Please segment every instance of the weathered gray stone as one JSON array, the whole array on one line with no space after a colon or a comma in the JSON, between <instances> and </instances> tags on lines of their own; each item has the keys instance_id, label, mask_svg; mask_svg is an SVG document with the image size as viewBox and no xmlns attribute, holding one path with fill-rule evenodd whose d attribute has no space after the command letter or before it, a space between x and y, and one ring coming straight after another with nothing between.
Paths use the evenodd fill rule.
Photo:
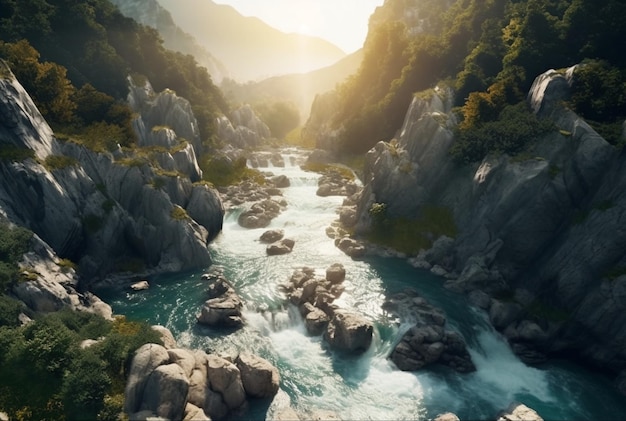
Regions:
<instances>
[{"instance_id":1,"label":"weathered gray stone","mask_svg":"<svg viewBox=\"0 0 626 421\"><path fill-rule=\"evenodd\" d=\"M260 240L263 243L273 243L280 240L284 237L284 230L280 229L275 229L266 231L261 235Z\"/></svg>"},{"instance_id":2,"label":"weathered gray stone","mask_svg":"<svg viewBox=\"0 0 626 421\"><path fill-rule=\"evenodd\" d=\"M130 373L127 380L125 391L124 411L128 414L134 414L140 410L144 395L144 391L148 377L159 366L169 363L169 355L167 351L163 346L155 344L145 344L139 348L136 352L131 365Z\"/></svg>"},{"instance_id":3,"label":"weathered gray stone","mask_svg":"<svg viewBox=\"0 0 626 421\"><path fill-rule=\"evenodd\" d=\"M149 376L146 382L141 405L141 409L152 411L155 415L168 419L175 420L182 419L187 402L187 394L189 386L189 381L182 368L176 364L169 364L156 367Z\"/></svg>"},{"instance_id":4,"label":"weathered gray stone","mask_svg":"<svg viewBox=\"0 0 626 421\"><path fill-rule=\"evenodd\" d=\"M336 310L324 333L324 338L331 348L340 351L352 353L361 353L366 351L371 346L373 331L373 326L371 322L361 315L343 310L342 311Z\"/></svg>"},{"instance_id":5,"label":"weathered gray stone","mask_svg":"<svg viewBox=\"0 0 626 421\"><path fill-rule=\"evenodd\" d=\"M512 403L506 411L498 415L497 421L543 421L543 418L534 410L521 403Z\"/></svg>"},{"instance_id":6,"label":"weathered gray stone","mask_svg":"<svg viewBox=\"0 0 626 421\"><path fill-rule=\"evenodd\" d=\"M241 373L241 379L247 395L253 398L271 398L275 396L279 388L280 378L278 370L266 360L260 357L247 353L241 353L238 357L235 362Z\"/></svg>"},{"instance_id":7,"label":"weathered gray stone","mask_svg":"<svg viewBox=\"0 0 626 421\"><path fill-rule=\"evenodd\" d=\"M224 401L230 410L236 409L243 405L246 399L246 393L242 382L240 370L232 363L216 355L209 354L207 357L208 378L211 390L220 393Z\"/></svg>"}]
</instances>

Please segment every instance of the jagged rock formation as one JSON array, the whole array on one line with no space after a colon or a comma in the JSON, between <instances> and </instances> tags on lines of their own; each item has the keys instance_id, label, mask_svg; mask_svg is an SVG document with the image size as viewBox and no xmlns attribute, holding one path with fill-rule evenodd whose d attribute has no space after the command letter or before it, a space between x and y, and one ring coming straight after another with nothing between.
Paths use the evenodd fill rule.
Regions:
<instances>
[{"instance_id":1,"label":"jagged rock formation","mask_svg":"<svg viewBox=\"0 0 626 421\"><path fill-rule=\"evenodd\" d=\"M410 321L415 324L404 334L400 341L394 348L389 357L399 369L406 371L416 371L430 364L443 364L459 372L465 373L475 371L475 367L467 350L465 342L460 334L446 329L446 319L442 310L433 306L429 303L415 291L407 290L388 297L383 305L383 309L397 317L402 322Z\"/></svg>"},{"instance_id":2,"label":"jagged rock formation","mask_svg":"<svg viewBox=\"0 0 626 421\"><path fill-rule=\"evenodd\" d=\"M242 149L258 147L262 141L271 137L270 129L254 112L250 106L246 104L231 113L230 119L225 116L219 117L217 121L217 131L219 138L231 145Z\"/></svg>"},{"instance_id":3,"label":"jagged rock formation","mask_svg":"<svg viewBox=\"0 0 626 421\"><path fill-rule=\"evenodd\" d=\"M1 103L0 115L5 116L0 123L0 147L32 153L35 158L4 159L0 161L0 208L10 221L33 231L59 255L78 263L82 277L81 289L113 272L121 272L132 266L136 270L176 271L188 268L207 266L211 261L206 245L221 229L224 210L217 191L202 184L193 183L200 175L193 146L179 141L180 135L168 130L168 136L176 143L172 148L159 152L152 159L119 149L110 153L95 152L69 139L62 142L54 137L51 130L15 77L10 74L0 80ZM145 98L131 94L133 105L142 112L136 127L153 127L158 116L173 129L190 136L190 143L197 128L187 102L168 92L155 96L144 86ZM45 160L52 155L65 155L68 163L62 166L48 166ZM152 141L160 136L139 132L144 142ZM163 162L164 168L153 162Z\"/></svg>"},{"instance_id":4,"label":"jagged rock formation","mask_svg":"<svg viewBox=\"0 0 626 421\"><path fill-rule=\"evenodd\" d=\"M197 317L198 322L205 325L217 327L236 328L243 326L244 322L242 314L243 302L232 286L221 273L215 271L208 274L203 275L203 278L211 282L208 288L209 299L203 305L200 313Z\"/></svg>"},{"instance_id":5,"label":"jagged rock formation","mask_svg":"<svg viewBox=\"0 0 626 421\"><path fill-rule=\"evenodd\" d=\"M511 340L521 355L532 349L547 353L569 350L605 368L618 372L626 367L626 327L623 304L626 232L620 221L626 210L624 156L604 140L582 119L562 105L568 95L573 73L571 69L566 72L548 71L537 78L528 96L528 102L538 117L553 120L556 130L537 140L529 154L534 158L491 155L474 165L458 166L451 161L448 151L453 142L452 130L456 122L450 111L452 91L439 89L430 99L414 98L397 141L377 144L368 154L364 172L364 189L358 208L357 232L363 232L370 224L368 211L374 202L385 203L390 216L415 216L426 205L442 206L452 213L459 232L456 238L444 241L417 257L416 264L448 276L446 286L460 292L482 290L498 297L503 295L517 304L514 309L493 299L481 300L494 322Z\"/></svg>"}]
</instances>

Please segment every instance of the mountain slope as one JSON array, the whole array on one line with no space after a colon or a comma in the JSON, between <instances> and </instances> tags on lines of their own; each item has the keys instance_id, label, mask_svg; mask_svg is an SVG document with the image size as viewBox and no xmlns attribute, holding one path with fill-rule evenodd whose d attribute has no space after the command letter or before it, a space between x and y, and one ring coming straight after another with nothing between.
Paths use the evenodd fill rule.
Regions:
<instances>
[{"instance_id":1,"label":"mountain slope","mask_svg":"<svg viewBox=\"0 0 626 421\"><path fill-rule=\"evenodd\" d=\"M222 63L203 47L190 35L177 26L169 12L162 7L156 0L111 0L124 15L133 19L140 23L153 28L157 30L162 37L166 48L193 55L199 64L206 67L214 81L219 82L225 77L229 76L227 68Z\"/></svg>"},{"instance_id":2,"label":"mountain slope","mask_svg":"<svg viewBox=\"0 0 626 421\"><path fill-rule=\"evenodd\" d=\"M234 101L253 104L269 100L285 101L294 103L300 112L301 120L305 121L309 115L313 101L317 95L331 90L357 71L362 60L363 54L361 49L332 65L320 69L305 73L283 75L245 84L230 83L225 80L220 87L226 96Z\"/></svg>"},{"instance_id":3,"label":"mountain slope","mask_svg":"<svg viewBox=\"0 0 626 421\"><path fill-rule=\"evenodd\" d=\"M332 44L319 38L296 34L287 34L269 26L257 18L243 16L230 6L219 5L210 0L159 0L160 4L170 12L177 24L196 38L198 42L227 66L234 78L240 81L255 80L281 74L300 73L327 66L344 57L345 53Z\"/></svg>"}]
</instances>

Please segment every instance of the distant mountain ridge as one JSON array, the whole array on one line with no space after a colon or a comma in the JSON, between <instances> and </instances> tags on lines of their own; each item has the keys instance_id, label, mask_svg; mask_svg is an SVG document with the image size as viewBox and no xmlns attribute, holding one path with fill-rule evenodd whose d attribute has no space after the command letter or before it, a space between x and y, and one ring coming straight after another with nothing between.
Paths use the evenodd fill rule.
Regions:
<instances>
[{"instance_id":1,"label":"distant mountain ridge","mask_svg":"<svg viewBox=\"0 0 626 421\"><path fill-rule=\"evenodd\" d=\"M195 37L199 44L225 64L231 73L233 78L241 82L264 79L273 76L294 73L303 73L333 64L346 56L345 52L331 43L320 38L297 34L287 34L272 27L255 17L245 17L230 6L217 4L210 0L158 0L161 5L170 12L176 24Z\"/></svg>"},{"instance_id":2,"label":"distant mountain ridge","mask_svg":"<svg viewBox=\"0 0 626 421\"><path fill-rule=\"evenodd\" d=\"M203 46L199 45L195 38L176 25L170 13L165 9L155 0L110 0L113 4L117 6L121 13L127 17L131 18L144 25L148 26L157 30L163 39L164 45L168 48L187 54L193 55L199 64L206 67L214 81L218 83L224 78L230 76L227 68Z\"/></svg>"}]
</instances>

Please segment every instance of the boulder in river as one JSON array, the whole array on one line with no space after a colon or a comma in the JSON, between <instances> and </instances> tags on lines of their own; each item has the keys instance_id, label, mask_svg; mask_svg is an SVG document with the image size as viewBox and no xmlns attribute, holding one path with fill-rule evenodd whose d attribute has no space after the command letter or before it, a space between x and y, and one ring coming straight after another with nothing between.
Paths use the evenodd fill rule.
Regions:
<instances>
[{"instance_id":1,"label":"boulder in river","mask_svg":"<svg viewBox=\"0 0 626 421\"><path fill-rule=\"evenodd\" d=\"M331 348L340 351L352 353L362 353L368 350L371 344L373 336L373 324L363 316L356 313L344 310L336 310L334 316L329 323L324 334L324 338Z\"/></svg>"},{"instance_id":2,"label":"boulder in river","mask_svg":"<svg viewBox=\"0 0 626 421\"><path fill-rule=\"evenodd\" d=\"M285 238L281 240L274 243L270 244L266 247L266 251L268 255L281 255L290 253L293 249L295 242L294 240Z\"/></svg>"},{"instance_id":3,"label":"boulder in river","mask_svg":"<svg viewBox=\"0 0 626 421\"><path fill-rule=\"evenodd\" d=\"M197 317L198 322L209 326L235 328L240 327L244 324L242 313L243 302L228 281L222 276L218 276L209 287L209 299L203 305L200 313Z\"/></svg>"},{"instance_id":4,"label":"boulder in river","mask_svg":"<svg viewBox=\"0 0 626 421\"><path fill-rule=\"evenodd\" d=\"M273 243L280 240L284 237L284 230L280 229L274 229L266 231L261 235L259 240L263 243L267 243L268 244Z\"/></svg>"},{"instance_id":5,"label":"boulder in river","mask_svg":"<svg viewBox=\"0 0 626 421\"><path fill-rule=\"evenodd\" d=\"M432 364L441 364L463 373L475 371L475 367L461 335L457 332L445 330L446 319L443 311L429 303L415 291L409 289L389 297L383 306L385 310L399 318L400 322L415 322L414 326L407 331L391 353L389 357L400 370L407 371L416 371Z\"/></svg>"},{"instance_id":6,"label":"boulder in river","mask_svg":"<svg viewBox=\"0 0 626 421\"><path fill-rule=\"evenodd\" d=\"M253 354L245 353L241 353L237 358L235 362L240 371L243 385L247 395L254 398L272 398L278 393L280 378L278 370L270 363L266 360Z\"/></svg>"}]
</instances>

